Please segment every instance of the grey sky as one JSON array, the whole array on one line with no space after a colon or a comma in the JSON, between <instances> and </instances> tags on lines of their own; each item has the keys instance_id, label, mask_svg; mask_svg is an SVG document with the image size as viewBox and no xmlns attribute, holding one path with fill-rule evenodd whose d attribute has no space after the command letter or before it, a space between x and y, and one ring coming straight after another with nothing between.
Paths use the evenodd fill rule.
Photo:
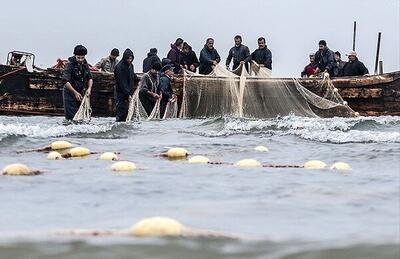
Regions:
<instances>
[{"instance_id":1,"label":"grey sky","mask_svg":"<svg viewBox=\"0 0 400 259\"><path fill-rule=\"evenodd\" d=\"M113 47L119 48L121 52L128 46L135 52L135 66L137 71L141 70L142 61L151 47L158 48L160 57L165 57L170 45L178 36L189 42L198 55L206 38L212 36L215 40L215 46L225 62L228 50L233 44L233 36L240 33L243 37L243 43L253 51L257 45L256 39L260 36L266 37L268 46L273 54L273 74L279 76L298 76L308 60L308 53L316 51L319 39L325 39L332 50L339 50L343 55L352 48L352 28L354 19L358 22L357 45L357 52L370 71L373 72L378 31L382 31L382 43L381 58L384 62L385 71L400 70L400 0L344 0L326 1L304 0L202 0L198 1L180 0L150 0L146 1L120 0L107 1L83 0L56 1L52 0L3 1L0 19L0 62L5 63L7 53L12 50L22 50L35 52L38 64L47 67L55 63L58 57L65 58L71 56L74 45L83 43L89 50L87 59L91 63L97 62L101 57L106 56Z\"/></svg>"}]
</instances>

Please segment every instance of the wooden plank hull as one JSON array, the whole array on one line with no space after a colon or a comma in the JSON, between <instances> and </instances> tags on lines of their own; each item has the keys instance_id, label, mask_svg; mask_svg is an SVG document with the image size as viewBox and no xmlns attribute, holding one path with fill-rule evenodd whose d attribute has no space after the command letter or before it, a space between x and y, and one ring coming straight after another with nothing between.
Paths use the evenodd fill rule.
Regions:
<instances>
[{"instance_id":1,"label":"wooden plank hull","mask_svg":"<svg viewBox=\"0 0 400 259\"><path fill-rule=\"evenodd\" d=\"M48 69L41 72L34 72L30 73L25 70L19 71L9 76L1 77L17 68L0 64L0 114L29 114L52 115L63 115L62 87L61 71L52 69ZM342 96L348 103L351 108L363 115L368 116L391 115L400 115L400 71L376 76L369 76L341 78L331 80ZM93 72L94 85L91 100L93 116L114 116L115 112L114 97L114 78L112 74ZM319 79L300 79L301 84L310 90L321 95L316 87ZM177 78L174 83L174 88L178 91L182 91L182 78ZM292 80L288 78L271 78L270 80Z\"/></svg>"}]
</instances>

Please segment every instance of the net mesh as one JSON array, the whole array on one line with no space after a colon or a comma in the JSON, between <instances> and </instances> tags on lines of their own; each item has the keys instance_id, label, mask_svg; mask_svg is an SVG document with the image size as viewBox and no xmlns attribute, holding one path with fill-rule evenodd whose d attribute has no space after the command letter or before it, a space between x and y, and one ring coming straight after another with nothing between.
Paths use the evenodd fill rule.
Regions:
<instances>
[{"instance_id":1,"label":"net mesh","mask_svg":"<svg viewBox=\"0 0 400 259\"><path fill-rule=\"evenodd\" d=\"M82 100L79 108L73 119L73 121L80 122L87 122L91 120L91 116L92 110L90 104L90 97L86 95L85 95Z\"/></svg>"},{"instance_id":2,"label":"net mesh","mask_svg":"<svg viewBox=\"0 0 400 259\"><path fill-rule=\"evenodd\" d=\"M185 118L194 118L227 116L257 118L269 118L280 116L294 115L311 117L340 115L341 116L352 116L354 113L351 108L346 105L334 86L331 80L326 76L318 81L317 89L323 93L322 97L306 89L298 79L285 79L271 78L271 71L266 68L261 67L255 63L251 63L248 73L243 64L231 72L219 65L215 67L212 73L206 76L186 72L184 78L184 92L182 108L180 117Z\"/></svg>"}]
</instances>

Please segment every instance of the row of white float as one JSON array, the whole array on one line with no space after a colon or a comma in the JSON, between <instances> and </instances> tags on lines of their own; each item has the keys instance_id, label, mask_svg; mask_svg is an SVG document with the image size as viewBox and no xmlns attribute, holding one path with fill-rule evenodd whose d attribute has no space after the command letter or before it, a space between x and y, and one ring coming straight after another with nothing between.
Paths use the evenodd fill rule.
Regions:
<instances>
[{"instance_id":1,"label":"row of white float","mask_svg":"<svg viewBox=\"0 0 400 259\"><path fill-rule=\"evenodd\" d=\"M73 157L84 157L92 154L88 148L82 147L75 147L70 143L66 141L55 141L48 147L51 151L46 158L49 160L56 160L67 159ZM100 155L99 159L104 160L117 161L111 165L111 169L114 171L118 171L122 172L133 171L137 169L137 167L133 162L127 161L118 161L118 157L116 153L110 152L105 152ZM2 170L2 174L14 176L19 175L34 175L33 171L29 169L26 165L20 164L12 164L7 166ZM164 155L169 158L174 159L185 159L189 154L187 150L183 148L176 147L168 150ZM263 165L258 161L254 159L244 159L232 164L236 167L247 168L252 168L263 167ZM298 168L315 169L327 169L327 164L322 161L316 160L311 160L301 166L297 166ZM206 164L211 163L208 157L198 155L188 158L188 163L195 164ZM330 169L340 171L348 171L352 170L351 166L344 162L337 162L331 165ZM258 146L253 149L258 152L269 152L268 148L262 146ZM67 153L62 155L59 151L63 150L69 150Z\"/></svg>"}]
</instances>

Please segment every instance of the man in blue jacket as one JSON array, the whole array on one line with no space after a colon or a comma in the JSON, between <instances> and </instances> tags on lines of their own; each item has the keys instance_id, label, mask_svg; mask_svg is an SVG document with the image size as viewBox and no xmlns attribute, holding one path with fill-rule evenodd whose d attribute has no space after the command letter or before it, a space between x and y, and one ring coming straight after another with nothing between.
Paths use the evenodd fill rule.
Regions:
<instances>
[{"instance_id":1,"label":"man in blue jacket","mask_svg":"<svg viewBox=\"0 0 400 259\"><path fill-rule=\"evenodd\" d=\"M258 44L259 48L254 51L248 58L247 62L251 60L255 61L258 64L262 67L265 67L271 70L272 70L272 55L271 51L267 48L265 38L261 37L258 40Z\"/></svg>"},{"instance_id":2,"label":"man in blue jacket","mask_svg":"<svg viewBox=\"0 0 400 259\"><path fill-rule=\"evenodd\" d=\"M161 69L160 82L159 87L159 91L162 95L162 98L160 104L160 114L163 118L168 102L173 100L176 99L176 95L173 92L171 84L172 79L174 74L172 65L166 65Z\"/></svg>"},{"instance_id":3,"label":"man in blue jacket","mask_svg":"<svg viewBox=\"0 0 400 259\"><path fill-rule=\"evenodd\" d=\"M199 69L199 73L205 75L209 74L213 71L213 67L217 65L220 61L221 60L220 56L217 51L214 47L214 39L210 38L206 39L206 43L200 53L200 59L199 57L200 64Z\"/></svg>"},{"instance_id":4,"label":"man in blue jacket","mask_svg":"<svg viewBox=\"0 0 400 259\"><path fill-rule=\"evenodd\" d=\"M320 40L319 43L319 49L315 54L314 61L317 67L315 74L316 73L317 74L321 72L327 72L332 76L333 76L335 67L336 67L335 55L333 51L329 49L325 40Z\"/></svg>"},{"instance_id":5,"label":"man in blue jacket","mask_svg":"<svg viewBox=\"0 0 400 259\"><path fill-rule=\"evenodd\" d=\"M232 70L234 70L242 64L245 64L248 59L250 56L250 52L248 47L242 44L242 36L238 35L234 37L235 46L230 49L229 54L226 61L226 66L228 70L230 65L232 58L233 60L233 65Z\"/></svg>"}]
</instances>

